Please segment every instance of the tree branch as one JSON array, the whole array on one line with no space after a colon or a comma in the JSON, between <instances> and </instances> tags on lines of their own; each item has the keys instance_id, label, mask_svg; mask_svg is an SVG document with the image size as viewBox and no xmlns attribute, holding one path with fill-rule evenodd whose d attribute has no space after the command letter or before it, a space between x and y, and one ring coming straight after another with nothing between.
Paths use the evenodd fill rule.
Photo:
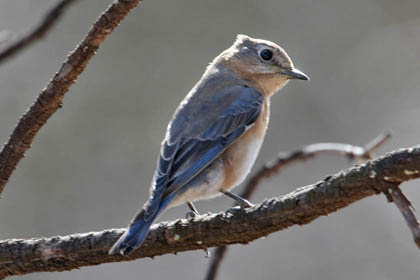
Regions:
<instances>
[{"instance_id":1,"label":"tree branch","mask_svg":"<svg viewBox=\"0 0 420 280\"><path fill-rule=\"evenodd\" d=\"M411 231L413 236L414 241L420 249L420 224L416 217L415 210L411 202L404 194L398 186L394 188L390 188L388 193L392 200L389 202L394 202L402 214L407 223L407 224Z\"/></svg>"},{"instance_id":2,"label":"tree branch","mask_svg":"<svg viewBox=\"0 0 420 280\"><path fill-rule=\"evenodd\" d=\"M299 188L289 194L276 198L268 199L253 207L245 209L232 208L222 213L199 216L188 220L184 219L161 223L153 226L143 246L128 257L108 254L108 250L122 233L123 229L106 230L101 232L69 235L70 236L23 240L7 240L0 242L0 278L15 275L21 275L34 272L71 270L79 267L95 265L103 263L125 261L191 250L204 249L229 244L245 244L274 232L282 230L294 225L303 225L311 222L321 216L325 216L349 205L363 198L389 190L398 186L403 182L420 177L420 145L412 148L398 150L377 159L328 177L315 184Z\"/></svg>"},{"instance_id":3,"label":"tree branch","mask_svg":"<svg viewBox=\"0 0 420 280\"><path fill-rule=\"evenodd\" d=\"M38 131L56 111L61 105L65 94L83 71L91 58L95 55L99 47L106 38L118 25L131 10L139 4L140 0L118 0L109 6L103 14L98 18L85 38L67 58L59 70L28 110L20 119L17 125L4 146L0 154L0 195L4 188L16 166L30 146Z\"/></svg>"},{"instance_id":4,"label":"tree branch","mask_svg":"<svg viewBox=\"0 0 420 280\"><path fill-rule=\"evenodd\" d=\"M257 189L261 181L279 173L284 168L298 161L305 161L321 154L331 153L334 154L340 154L346 156L350 161L357 160L363 161L371 159L373 152L388 141L391 137L391 133L387 132L379 135L363 147L341 143L317 143L308 145L291 152L284 153L280 153L275 161L267 164L257 171L255 175L250 179L241 195L246 199L250 199Z\"/></svg>"},{"instance_id":5,"label":"tree branch","mask_svg":"<svg viewBox=\"0 0 420 280\"><path fill-rule=\"evenodd\" d=\"M43 37L53 26L58 20L67 7L71 4L77 0L61 0L46 14L38 26L29 33L7 47L0 51L0 63L2 63L33 43L34 43Z\"/></svg>"},{"instance_id":6,"label":"tree branch","mask_svg":"<svg viewBox=\"0 0 420 280\"><path fill-rule=\"evenodd\" d=\"M371 159L373 152L388 141L392 135L388 132L379 135L363 147L341 143L317 143L308 145L294 151L285 153L280 153L275 161L272 162L265 165L255 173L248 182L240 196L248 200L249 200L256 191L263 179L267 179L274 175L279 173L282 169L298 161L305 161L321 154L330 153L340 154L346 156L350 161L357 160L366 160ZM208 280L212 280L216 279L217 274L224 257L225 257L228 247L225 245L215 249L211 256L211 261L208 268L205 279Z\"/></svg>"}]
</instances>

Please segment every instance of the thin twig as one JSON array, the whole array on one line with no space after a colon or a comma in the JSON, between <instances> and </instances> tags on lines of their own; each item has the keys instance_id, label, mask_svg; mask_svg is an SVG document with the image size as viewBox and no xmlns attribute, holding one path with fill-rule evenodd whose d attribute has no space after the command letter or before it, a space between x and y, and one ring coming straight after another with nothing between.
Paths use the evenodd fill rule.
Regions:
<instances>
[{"instance_id":1,"label":"thin twig","mask_svg":"<svg viewBox=\"0 0 420 280\"><path fill-rule=\"evenodd\" d=\"M211 259L206 275L205 280L211 280L216 279L218 271L226 253L227 253L228 248L227 244L222 246L218 247L211 253Z\"/></svg>"},{"instance_id":2,"label":"thin twig","mask_svg":"<svg viewBox=\"0 0 420 280\"><path fill-rule=\"evenodd\" d=\"M254 174L246 185L241 195L246 199L250 199L253 194L257 189L263 179L267 179L274 175L279 173L282 169L298 161L305 161L314 157L320 154L324 154L331 153L344 155L350 160L366 160L371 159L373 152L388 141L391 137L391 133L387 132L379 135L369 142L366 146L362 147L349 144L337 143L317 143L308 145L294 151L285 153L280 153L275 161L265 165Z\"/></svg>"},{"instance_id":3,"label":"thin twig","mask_svg":"<svg viewBox=\"0 0 420 280\"><path fill-rule=\"evenodd\" d=\"M390 132L386 132L384 133L379 135L374 139L367 144L365 146L365 154L364 158L367 159L371 159L373 152L374 152L383 145L389 140L390 140L392 136Z\"/></svg>"},{"instance_id":4,"label":"thin twig","mask_svg":"<svg viewBox=\"0 0 420 280\"><path fill-rule=\"evenodd\" d=\"M124 257L120 255L108 255L109 249L124 231L124 229L105 230L101 232L69 235L50 238L19 240L15 239L0 241L0 278L15 275L21 275L35 272L48 271L59 271L75 269L80 267L112 262L126 261L142 258L193 250L201 250L212 247L233 244L245 244L259 238L265 237L271 233L282 230L295 225L304 225L322 216L326 216L359 200L388 190L408 180L420 178L420 173L404 171L415 170L420 166L420 145L414 148L397 150L382 157L340 172L315 184L299 188L289 194L275 198L267 199L253 207L244 209L237 207L221 213L197 216L192 219L183 219L160 223L153 226L144 244L131 255ZM392 181L383 179L392 177Z\"/></svg>"},{"instance_id":5,"label":"thin twig","mask_svg":"<svg viewBox=\"0 0 420 280\"><path fill-rule=\"evenodd\" d=\"M43 37L53 26L58 20L67 7L71 4L78 0L61 0L47 13L39 24L30 32L15 42L8 46L4 49L0 51L0 64L7 60L6 59L10 58L17 53Z\"/></svg>"},{"instance_id":6,"label":"thin twig","mask_svg":"<svg viewBox=\"0 0 420 280\"><path fill-rule=\"evenodd\" d=\"M27 111L20 119L17 125L0 153L0 194L1 194L12 173L24 155L25 151L29 149L32 142L39 130L47 121L61 106L65 94L83 71L92 57L95 55L99 47L130 11L138 5L141 0L118 0L107 8L105 12L98 18L84 39L67 58L59 70Z\"/></svg>"},{"instance_id":7,"label":"thin twig","mask_svg":"<svg viewBox=\"0 0 420 280\"><path fill-rule=\"evenodd\" d=\"M420 249L420 224L416 216L414 207L411 202L404 194L398 186L389 189L389 194L392 198L392 202L396 205L402 214L406 222L412 233L414 241Z\"/></svg>"},{"instance_id":8,"label":"thin twig","mask_svg":"<svg viewBox=\"0 0 420 280\"><path fill-rule=\"evenodd\" d=\"M284 168L298 161L304 161L314 157L320 154L329 153L341 154L345 156L350 160L366 160L371 159L373 152L388 141L392 135L388 132L379 135L363 147L340 143L318 143L312 144L291 152L279 154L275 162L269 163L264 166L253 175L246 185L241 195L244 199L250 199L260 185L261 181L279 173ZM212 280L216 279L218 270L227 251L227 246L221 246L223 247L216 248L211 255L211 261L206 274L206 280Z\"/></svg>"}]
</instances>

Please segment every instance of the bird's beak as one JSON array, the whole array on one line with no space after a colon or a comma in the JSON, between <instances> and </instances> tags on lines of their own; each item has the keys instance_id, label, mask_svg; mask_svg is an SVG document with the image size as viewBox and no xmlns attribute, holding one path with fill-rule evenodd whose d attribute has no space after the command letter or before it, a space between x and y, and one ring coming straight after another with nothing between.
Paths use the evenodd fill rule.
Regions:
<instances>
[{"instance_id":1,"label":"bird's beak","mask_svg":"<svg viewBox=\"0 0 420 280\"><path fill-rule=\"evenodd\" d=\"M295 68L291 68L293 69L284 69L282 73L288 77L290 79L311 80L310 79L306 74L299 70Z\"/></svg>"}]
</instances>

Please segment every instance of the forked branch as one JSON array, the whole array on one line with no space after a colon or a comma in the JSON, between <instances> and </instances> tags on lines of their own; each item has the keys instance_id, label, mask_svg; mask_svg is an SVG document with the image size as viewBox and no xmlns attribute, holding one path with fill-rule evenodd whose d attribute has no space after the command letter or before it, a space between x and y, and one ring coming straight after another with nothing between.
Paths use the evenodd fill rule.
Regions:
<instances>
[{"instance_id":1,"label":"forked branch","mask_svg":"<svg viewBox=\"0 0 420 280\"><path fill-rule=\"evenodd\" d=\"M420 177L420 146L395 151L377 159L328 177L315 184L299 188L284 196L268 199L253 207L242 210L238 208L232 208L225 212L200 216L188 220L184 219L161 223L153 226L143 246L128 257L108 254L108 250L122 233L124 229L105 230L101 232L69 235L70 236L22 240L7 240L0 242L0 278L15 275L44 271L60 271L111 262L125 261L148 257L231 244L245 244L294 225L303 225L343 208L363 198L395 188L403 182Z\"/></svg>"},{"instance_id":2,"label":"forked branch","mask_svg":"<svg viewBox=\"0 0 420 280\"><path fill-rule=\"evenodd\" d=\"M40 39L51 29L58 20L68 6L78 0L61 0L46 14L38 26L35 27L32 31L25 35L15 42L6 47L2 50L0 50L0 63L4 62L9 58L26 48Z\"/></svg>"},{"instance_id":3,"label":"forked branch","mask_svg":"<svg viewBox=\"0 0 420 280\"><path fill-rule=\"evenodd\" d=\"M294 163L307 160L313 158L318 155L328 153L332 153L346 156L351 161L355 160L364 161L372 158L373 152L383 145L391 138L391 134L388 132L379 135L363 147L348 144L338 143L317 143L305 146L292 152L280 153L275 161L272 162L265 165L254 174L246 185L241 195L244 199L250 199L257 189L261 185L261 181L274 175L278 175L280 171ZM205 279L208 280L212 280L216 279L217 274L223 259L226 255L228 247L225 245L215 249L211 256L211 261L208 268Z\"/></svg>"},{"instance_id":4,"label":"forked branch","mask_svg":"<svg viewBox=\"0 0 420 280\"><path fill-rule=\"evenodd\" d=\"M0 194L1 194L13 171L28 149L39 130L47 121L61 106L65 94L83 71L91 58L95 55L99 47L107 37L118 25L121 21L133 8L137 6L140 0L118 0L109 6L103 14L99 17L83 40L70 54L59 70L50 81L45 89L43 89L35 101L20 119L17 125L0 153Z\"/></svg>"}]
</instances>

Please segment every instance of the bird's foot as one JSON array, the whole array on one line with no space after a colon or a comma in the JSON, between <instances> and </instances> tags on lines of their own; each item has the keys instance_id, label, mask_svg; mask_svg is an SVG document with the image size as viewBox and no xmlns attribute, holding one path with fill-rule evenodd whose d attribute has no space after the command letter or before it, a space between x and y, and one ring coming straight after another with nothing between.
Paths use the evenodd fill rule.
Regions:
<instances>
[{"instance_id":1,"label":"bird's foot","mask_svg":"<svg viewBox=\"0 0 420 280\"><path fill-rule=\"evenodd\" d=\"M189 211L186 213L186 217L187 219L192 218L193 218L200 215L198 211L195 206L194 206L192 202L188 201L187 204L187 205L191 211Z\"/></svg>"},{"instance_id":2,"label":"bird's foot","mask_svg":"<svg viewBox=\"0 0 420 280\"><path fill-rule=\"evenodd\" d=\"M244 201L239 203L240 207L246 209L244 208L249 208L255 206L255 205L250 202L249 201L244 199Z\"/></svg>"},{"instance_id":3,"label":"bird's foot","mask_svg":"<svg viewBox=\"0 0 420 280\"><path fill-rule=\"evenodd\" d=\"M194 217L198 216L198 214L192 211L188 211L185 216L186 219L196 218Z\"/></svg>"},{"instance_id":4,"label":"bird's foot","mask_svg":"<svg viewBox=\"0 0 420 280\"><path fill-rule=\"evenodd\" d=\"M247 200L229 191L220 191L224 194L235 200L239 205L242 208L247 208L255 206Z\"/></svg>"}]
</instances>

